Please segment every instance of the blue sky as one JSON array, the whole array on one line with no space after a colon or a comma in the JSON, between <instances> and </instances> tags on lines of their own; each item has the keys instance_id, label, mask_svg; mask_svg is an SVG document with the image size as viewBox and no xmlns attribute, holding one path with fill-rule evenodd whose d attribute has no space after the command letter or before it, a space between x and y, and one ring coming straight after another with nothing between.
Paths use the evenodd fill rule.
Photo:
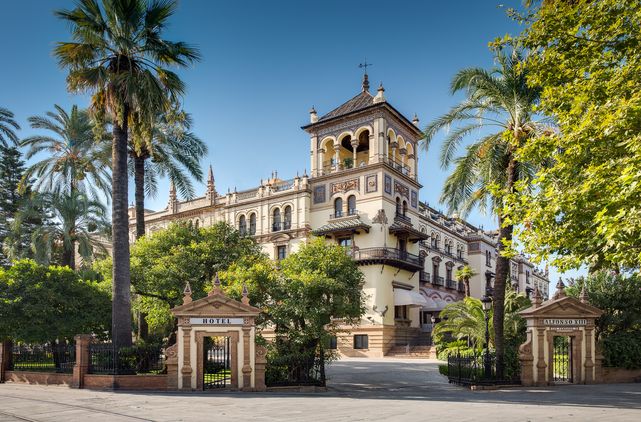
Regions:
<instances>
[{"instance_id":1,"label":"blue sky","mask_svg":"<svg viewBox=\"0 0 641 422\"><path fill-rule=\"evenodd\" d=\"M322 115L359 92L362 74L357 65L365 59L374 65L368 70L373 91L380 81L384 84L388 101L409 118L416 112L423 124L446 111L459 99L450 95L448 89L450 79L461 68L474 66L489 67L493 65L487 42L508 33L517 34L521 28L505 15L505 7L518 7L521 0L399 1L231 1L182 0L166 34L167 39L189 42L200 47L204 60L192 68L178 72L189 87L184 100L185 109L193 115L196 133L209 145L209 154L202 165L213 165L218 190L225 193L228 187L242 189L253 187L277 169L281 178L289 178L309 167L309 139L299 127L308 122L311 105ZM51 110L56 103L68 109L72 104L87 106L87 97L66 92L65 72L58 68L51 52L56 41L69 40L68 28L51 13L55 8L73 8L73 2L60 0L23 0L4 4L0 38L8 41L3 46L4 65L0 67L0 104L14 112L23 129L19 136L26 137L33 133L26 121L28 116ZM419 177L423 186L420 198L437 207L441 187L447 172L440 169L437 153L441 138L437 138L429 154L421 151ZM148 200L148 208L157 209L166 206L168 182L161 184L158 198ZM496 227L495 218L473 212L469 222L489 228ZM197 192L204 193L204 185L198 185Z\"/></svg>"}]
</instances>

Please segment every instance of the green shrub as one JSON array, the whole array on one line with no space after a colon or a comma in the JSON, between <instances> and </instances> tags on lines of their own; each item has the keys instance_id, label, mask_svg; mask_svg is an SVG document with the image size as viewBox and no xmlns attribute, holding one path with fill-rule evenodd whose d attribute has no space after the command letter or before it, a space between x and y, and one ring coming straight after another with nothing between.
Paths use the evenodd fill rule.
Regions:
<instances>
[{"instance_id":1,"label":"green shrub","mask_svg":"<svg viewBox=\"0 0 641 422\"><path fill-rule=\"evenodd\" d=\"M641 332L619 332L610 334L602 340L602 350L604 358L603 366L612 367L620 367L628 369L637 369L641 368Z\"/></svg>"}]
</instances>

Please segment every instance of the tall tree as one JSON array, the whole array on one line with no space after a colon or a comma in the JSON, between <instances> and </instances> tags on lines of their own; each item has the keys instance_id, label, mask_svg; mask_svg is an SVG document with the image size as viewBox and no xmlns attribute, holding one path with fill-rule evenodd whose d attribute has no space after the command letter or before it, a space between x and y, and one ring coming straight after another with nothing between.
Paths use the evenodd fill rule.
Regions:
<instances>
[{"instance_id":1,"label":"tall tree","mask_svg":"<svg viewBox=\"0 0 641 422\"><path fill-rule=\"evenodd\" d=\"M31 206L32 191L30 181L24 178L25 168L20 151L15 147L8 147L0 146L0 266L8 266L10 262L23 258L32 258L31 240L35 231L40 227L49 223L43 209L31 214L27 217L23 215L24 211Z\"/></svg>"},{"instance_id":2,"label":"tall tree","mask_svg":"<svg viewBox=\"0 0 641 422\"><path fill-rule=\"evenodd\" d=\"M550 161L550 165L540 169L534 182L537 189L516 194L507 205L512 217L529 223L517 234L526 251L539 259L550 258L555 265L563 270L587 264L592 270L633 268L638 270L641 266L641 212L638 201L641 196L641 89L641 62L638 57L641 46L641 3L637 1L617 0L578 0L574 1L532 1L533 7L525 19L527 26L520 39L533 53L527 62L529 82L544 87L539 109L556 120L559 130L531 140L517 149L517 156Z\"/></svg>"},{"instance_id":3,"label":"tall tree","mask_svg":"<svg viewBox=\"0 0 641 422\"><path fill-rule=\"evenodd\" d=\"M447 168L453 164L455 168L445 181L441 198L451 211L466 215L477 205L483 212L489 210L497 215L499 229L497 243L499 253L496 266L493 295L495 342L497 357L497 373L501 376L504 360L504 310L505 288L509 273L509 253L515 221L506 219L501 209L504 196L512 193L517 182L526 182L531 179L534 169L530 163L516 159L514 152L518 145L541 132L547 126L535 120L533 109L539 99L539 90L526 84L526 73L521 66L523 59L522 52L515 47L510 54L499 48L495 52L496 67L490 71L480 68L470 68L459 71L452 80L451 87L452 94L463 90L467 96L447 113L431 122L426 128L423 146L427 149L438 132L456 126L444 138L440 156L442 167ZM462 156L453 158L464 138L476 133L484 133L467 145Z\"/></svg>"},{"instance_id":4,"label":"tall tree","mask_svg":"<svg viewBox=\"0 0 641 422\"><path fill-rule=\"evenodd\" d=\"M32 243L36 261L47 265L51 263L59 248L61 257L59 263L76 270L76 249L82 260L88 262L96 256L106 255L106 249L103 243L103 239L108 236L109 225L106 208L100 201L89 198L84 194L76 191L70 194L60 194L46 193L34 195L31 199L30 203L22 212L18 213L17 222L19 226L22 220L28 220L33 214L37 215L44 212L52 218L53 222L37 228L32 237Z\"/></svg>"},{"instance_id":5,"label":"tall tree","mask_svg":"<svg viewBox=\"0 0 641 422\"><path fill-rule=\"evenodd\" d=\"M168 176L184 198L191 199L194 195L194 190L190 176L198 181L202 181L203 175L199 160L207 153L207 145L190 130L192 122L190 115L186 113L173 111L158 116L150 132L139 134L131 138L129 147L130 161L130 169L134 176L135 186L136 230L136 237L140 239L145 233L144 206L145 196L156 197L158 178Z\"/></svg>"},{"instance_id":6,"label":"tall tree","mask_svg":"<svg viewBox=\"0 0 641 422\"><path fill-rule=\"evenodd\" d=\"M15 130L19 130L21 128L15 120L13 113L4 107L0 107L0 146L6 147L9 145L9 141L14 144L17 144L18 140Z\"/></svg>"},{"instance_id":7,"label":"tall tree","mask_svg":"<svg viewBox=\"0 0 641 422\"><path fill-rule=\"evenodd\" d=\"M477 274L469 265L466 265L456 271L455 275L456 279L464 283L465 291L465 297L470 297L470 280L473 276Z\"/></svg>"},{"instance_id":8,"label":"tall tree","mask_svg":"<svg viewBox=\"0 0 641 422\"><path fill-rule=\"evenodd\" d=\"M100 192L109 200L111 192L110 187L109 157L100 147L100 143L94 139L94 126L87 111L79 109L75 104L69 113L59 106L54 104L55 112L47 112L45 116L33 116L28 119L33 129L42 129L52 133L45 135L37 135L26 138L21 141L21 146L29 148L25 159L30 159L40 153L45 152L46 156L29 167L24 176L26 180L37 178L33 188L39 191L70 195L73 192L82 192L97 200Z\"/></svg>"},{"instance_id":9,"label":"tall tree","mask_svg":"<svg viewBox=\"0 0 641 422\"><path fill-rule=\"evenodd\" d=\"M108 116L112 124L112 233L113 255L113 340L117 347L130 345L132 341L131 330L131 316L128 207L128 179L127 164L129 128L133 125L151 127L157 114L168 110L177 103L185 88L177 74L166 66L184 67L200 58L196 49L182 42L174 42L163 39L162 34L177 7L177 1L117 0L79 0L73 10L58 10L56 15L70 24L73 42L59 42L54 52L61 66L69 69L67 81L69 91L92 92L92 108L97 116Z\"/></svg>"}]
</instances>

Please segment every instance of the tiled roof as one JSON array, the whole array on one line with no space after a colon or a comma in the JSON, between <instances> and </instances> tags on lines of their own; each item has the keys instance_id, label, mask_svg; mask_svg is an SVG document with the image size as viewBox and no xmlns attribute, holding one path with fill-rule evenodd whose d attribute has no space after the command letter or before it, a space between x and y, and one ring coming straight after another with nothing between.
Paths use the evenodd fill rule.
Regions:
<instances>
[{"instance_id":1,"label":"tiled roof","mask_svg":"<svg viewBox=\"0 0 641 422\"><path fill-rule=\"evenodd\" d=\"M313 235L321 235L330 233L335 232L356 230L360 229L364 230L368 232L371 227L363 222L358 218L353 218L346 220L340 220L328 223L313 231Z\"/></svg>"},{"instance_id":2,"label":"tiled roof","mask_svg":"<svg viewBox=\"0 0 641 422\"><path fill-rule=\"evenodd\" d=\"M423 233L416 229L411 226L403 224L396 221L389 227L389 231L391 234L400 233L408 234L410 242L411 241L425 240L429 238L428 234Z\"/></svg>"},{"instance_id":3,"label":"tiled roof","mask_svg":"<svg viewBox=\"0 0 641 422\"><path fill-rule=\"evenodd\" d=\"M363 91L357 95L338 107L323 116L319 118L318 122L322 122L328 120L360 110L372 105L373 105L373 96L367 91Z\"/></svg>"}]
</instances>

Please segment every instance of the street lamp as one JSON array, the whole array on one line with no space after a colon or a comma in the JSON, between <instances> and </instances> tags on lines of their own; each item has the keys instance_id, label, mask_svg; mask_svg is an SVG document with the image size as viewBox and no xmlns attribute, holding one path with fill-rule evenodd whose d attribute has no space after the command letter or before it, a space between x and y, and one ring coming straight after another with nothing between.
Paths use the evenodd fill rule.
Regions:
<instances>
[{"instance_id":1,"label":"street lamp","mask_svg":"<svg viewBox=\"0 0 641 422\"><path fill-rule=\"evenodd\" d=\"M430 339L430 345L434 344L433 343L433 335L434 325L436 321L434 314L432 314L430 319L432 326L431 324Z\"/></svg>"},{"instance_id":2,"label":"street lamp","mask_svg":"<svg viewBox=\"0 0 641 422\"><path fill-rule=\"evenodd\" d=\"M481 300L485 318L485 343L484 366L484 373L485 379L489 379L491 375L491 362L489 352L489 312L492 306L492 300L486 293Z\"/></svg>"}]
</instances>

